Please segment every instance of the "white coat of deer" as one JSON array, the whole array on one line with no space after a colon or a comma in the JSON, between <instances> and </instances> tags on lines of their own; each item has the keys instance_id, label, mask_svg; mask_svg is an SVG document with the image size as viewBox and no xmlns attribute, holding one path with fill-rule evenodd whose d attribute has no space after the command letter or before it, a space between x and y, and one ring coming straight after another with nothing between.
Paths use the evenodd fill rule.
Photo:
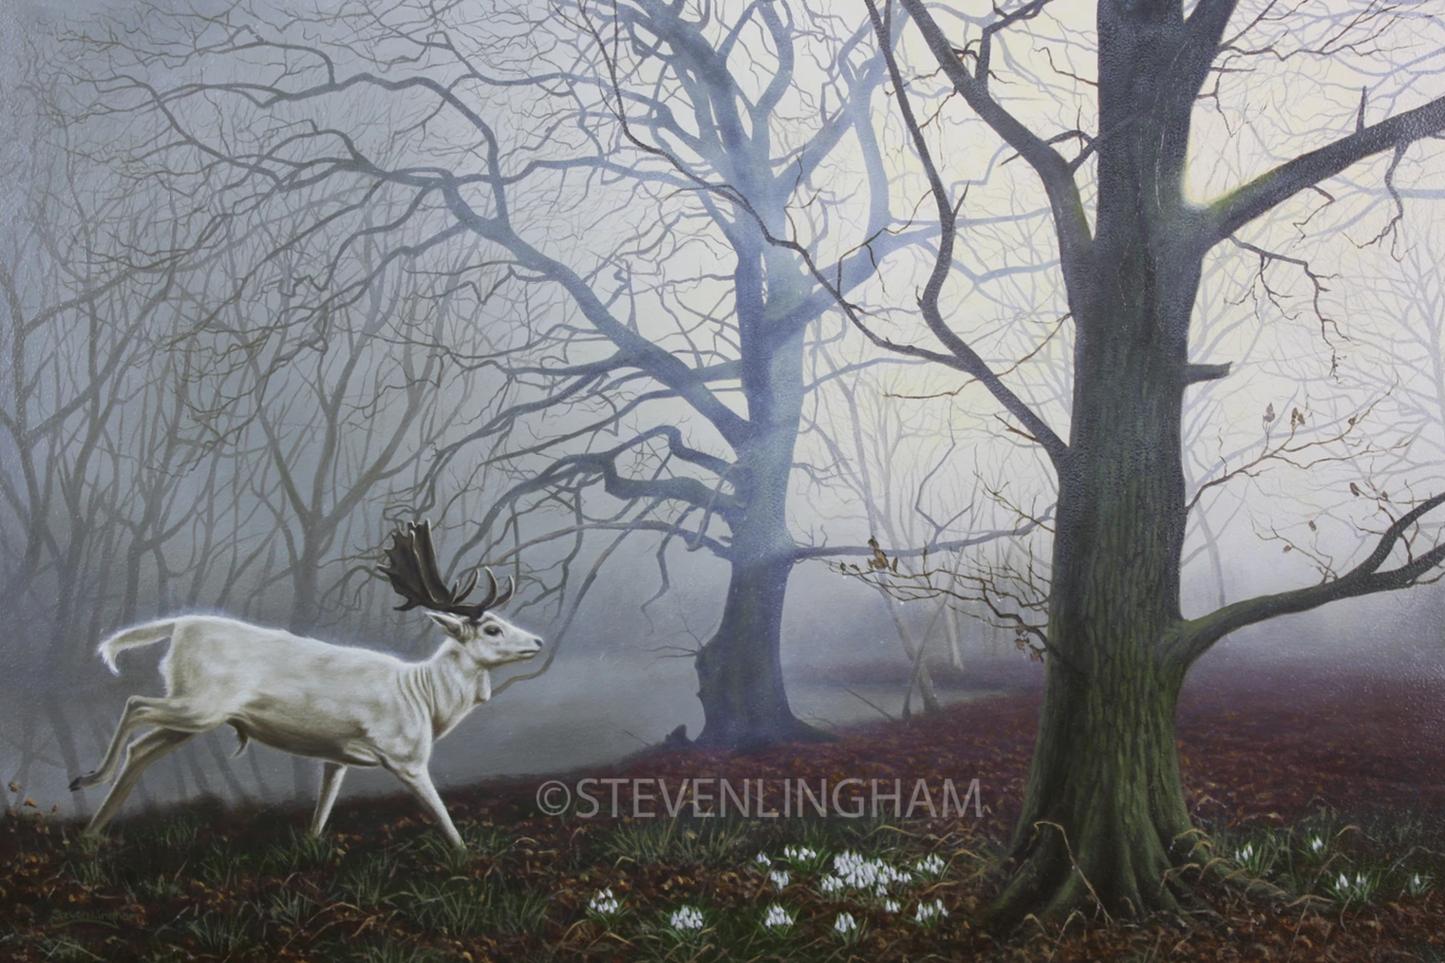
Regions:
<instances>
[{"instance_id":1,"label":"white coat of deer","mask_svg":"<svg viewBox=\"0 0 1445 963\"><path fill-rule=\"evenodd\" d=\"M331 644L216 616L181 616L126 629L100 642L97 653L117 675L116 654L170 638L170 649L159 665L167 689L165 698L131 696L100 767L72 781L72 791L117 779L86 829L99 834L115 815L147 766L197 735L223 725L234 726L243 750L248 739L323 762L320 795L309 831L320 834L335 802L347 767L384 767L415 795L454 847L465 848L430 777L428 766L433 744L491 696L490 668L536 656L543 640L489 612L512 598L515 582L499 595L497 580L488 569L489 592L480 603L463 602L478 583L474 572L466 585L448 588L439 573L428 522L394 531L382 572L405 602L398 610L423 607L448 637L428 660L412 664L385 653ZM148 726L154 729L125 744L135 730Z\"/></svg>"}]
</instances>

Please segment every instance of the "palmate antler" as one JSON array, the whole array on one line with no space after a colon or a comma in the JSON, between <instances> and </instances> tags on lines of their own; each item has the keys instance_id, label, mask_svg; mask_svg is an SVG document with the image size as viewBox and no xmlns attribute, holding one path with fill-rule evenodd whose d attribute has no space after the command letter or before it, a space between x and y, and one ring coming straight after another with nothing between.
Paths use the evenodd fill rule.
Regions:
<instances>
[{"instance_id":1,"label":"palmate antler","mask_svg":"<svg viewBox=\"0 0 1445 963\"><path fill-rule=\"evenodd\" d=\"M417 607L462 616L475 621L487 610L504 605L515 593L515 580L509 577L507 590L500 594L497 580L489 569L485 569L489 582L489 591L481 602L464 605L464 600L475 589L478 579L476 571L472 572L464 585L460 583L448 588L440 573L432 540L429 520L418 523L410 523L391 532L392 543L386 550L386 560L377 570L389 579L394 589L406 601L396 610L405 611Z\"/></svg>"}]
</instances>

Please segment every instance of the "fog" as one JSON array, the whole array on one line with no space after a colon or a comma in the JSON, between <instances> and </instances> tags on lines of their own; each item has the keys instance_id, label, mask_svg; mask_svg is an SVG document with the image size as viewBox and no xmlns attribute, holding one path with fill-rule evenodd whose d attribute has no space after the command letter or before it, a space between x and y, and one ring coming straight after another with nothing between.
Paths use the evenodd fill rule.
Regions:
<instances>
[{"instance_id":1,"label":"fog","mask_svg":"<svg viewBox=\"0 0 1445 963\"><path fill-rule=\"evenodd\" d=\"M721 58L734 88L708 87L697 66L631 41L609 45L583 8L465 4L448 14L449 45L428 45L425 5L392 4L372 23L363 4L327 3L291 20L286 6L75 1L0 8L0 326L0 693L0 776L20 787L4 798L85 815L102 797L65 788L99 760L128 694L159 694L158 647L124 654L119 679L104 672L94 645L119 627L182 613L217 613L422 660L443 636L375 574L388 533L404 522L430 517L449 581L484 563L520 586L504 615L545 638L543 659L498 673L497 695L437 746L432 768L441 787L604 765L706 722L695 655L716 637L751 652L726 598L754 544L766 562L787 554L778 650L787 703L800 721L828 730L1043 683L1034 640L1046 620L1055 483L1037 436L966 371L889 349L925 342L917 306L938 240L927 220L928 183L898 115L866 18L792 4L786 21L753 21ZM1332 580L1361 561L1400 512L1445 488L1445 240L1438 141L1360 162L1207 257L1190 333L1190 360L1231 370L1186 390L1182 431L1188 511L1179 606L1192 619L1241 598ZM943 299L974 350L1063 437L1070 426L1075 341L1043 188L927 68L921 43L898 46L960 198L959 247ZM1186 184L1200 204L1292 155L1441 93L1439 24L1403 14L1358 26L1374 44L1319 44L1357 29L1341 2L1294 33L1265 21L1253 51L1293 45L1299 57L1249 57L1249 81L1227 72L1197 108ZM1445 593L1431 583L1239 629L1201 662L1202 684L1223 685L1252 661L1419 675L1445 672ZM127 811L211 794L233 803L311 798L316 773L259 744L239 757L224 725L149 770ZM1017 83L1010 106L1032 124L1068 132L1092 105L1092 26L1063 13L1031 21L995 53ZM698 36L717 46L746 4L722 4ZM395 792L391 776L356 772L345 793ZM662 36L665 27L624 4L629 36ZM1082 195L1094 205L1094 162L1079 156ZM1427 521L1409 535L1417 555L1439 531ZM775 53L781 35L798 47L785 69ZM989 7L961 4L960 31ZM728 102L753 109L729 128Z\"/></svg>"}]
</instances>

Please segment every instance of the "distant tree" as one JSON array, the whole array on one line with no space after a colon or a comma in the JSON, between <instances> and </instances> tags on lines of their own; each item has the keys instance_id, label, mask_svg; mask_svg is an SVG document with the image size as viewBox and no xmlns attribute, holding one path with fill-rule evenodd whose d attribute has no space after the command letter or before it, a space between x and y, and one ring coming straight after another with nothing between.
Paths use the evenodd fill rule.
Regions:
<instances>
[{"instance_id":1,"label":"distant tree","mask_svg":"<svg viewBox=\"0 0 1445 963\"><path fill-rule=\"evenodd\" d=\"M893 215L874 108L884 73L867 24L781 2L704 8L640 0L634 3L564 3L537 17L523 8L353 3L303 16L288 5L238 8L209 17L147 15L121 45L99 37L85 56L110 58L100 108L156 124L123 165L138 169L162 155L174 160L158 177L189 198L206 181L214 224L258 218L283 226L274 253L326 249L338 265L362 236L385 246L384 259L411 257L470 238L503 276L495 282L471 270L448 273L456 285L478 285L479 323L498 331L499 358L489 364L520 386L509 407L448 452L509 463L521 480L475 533L488 541L527 497L580 507L579 526L672 534L721 557L730 569L721 623L696 656L707 743L728 744L813 735L790 711L781 676L780 625L790 571L806 554L789 531L788 503L802 400L805 334L844 294L873 277L880 261L932 230L907 229ZM330 201L308 207L300 201L322 182L333 190ZM384 200L398 213L364 223L361 213ZM318 292L330 278L325 271L307 277ZM592 412L577 428L559 416Z\"/></svg>"}]
</instances>

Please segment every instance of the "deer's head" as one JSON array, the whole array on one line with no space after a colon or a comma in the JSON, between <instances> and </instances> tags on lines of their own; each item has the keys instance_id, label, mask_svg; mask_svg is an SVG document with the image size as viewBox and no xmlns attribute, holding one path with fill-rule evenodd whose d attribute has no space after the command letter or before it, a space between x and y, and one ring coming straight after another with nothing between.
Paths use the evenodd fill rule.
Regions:
<instances>
[{"instance_id":1,"label":"deer's head","mask_svg":"<svg viewBox=\"0 0 1445 963\"><path fill-rule=\"evenodd\" d=\"M466 599L478 585L478 575L474 570L466 580L448 587L441 576L428 521L393 530L391 544L386 550L386 560L380 568L405 603L396 607L400 612L421 606L443 631L483 665L494 666L532 658L542 649L542 639L505 620L493 612L511 599L515 590L515 581L509 578L506 590L502 592L490 569L485 570L489 585L487 595L479 602L467 603Z\"/></svg>"}]
</instances>

